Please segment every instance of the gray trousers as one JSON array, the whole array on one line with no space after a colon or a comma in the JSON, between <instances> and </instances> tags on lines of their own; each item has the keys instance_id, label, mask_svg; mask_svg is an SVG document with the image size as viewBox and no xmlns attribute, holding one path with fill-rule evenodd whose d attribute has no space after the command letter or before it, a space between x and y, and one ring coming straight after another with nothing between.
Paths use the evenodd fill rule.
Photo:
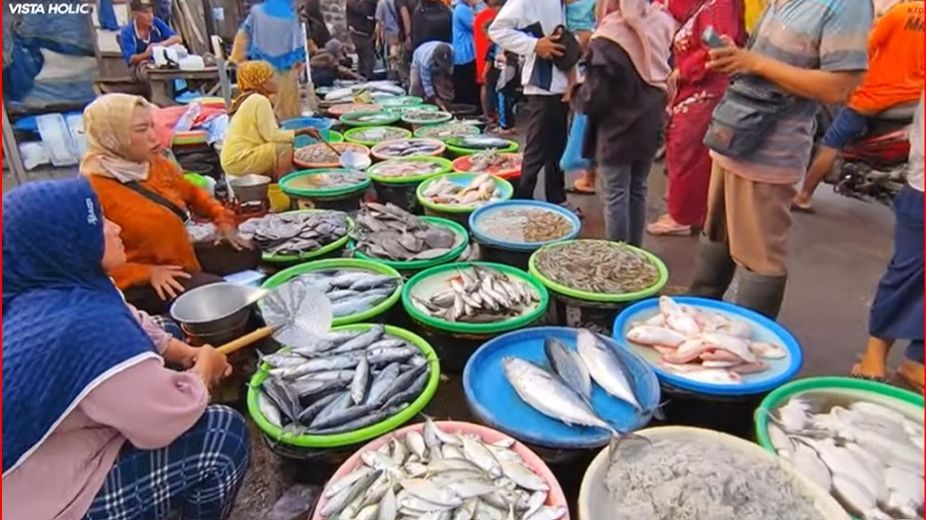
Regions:
<instances>
[{"instance_id":1,"label":"gray trousers","mask_svg":"<svg viewBox=\"0 0 926 520\"><path fill-rule=\"evenodd\" d=\"M652 162L642 160L616 166L600 166L596 169L598 185L598 191L601 195L603 207L606 239L613 241L622 241L638 247L642 244L645 225L646 213L647 180Z\"/></svg>"}]
</instances>

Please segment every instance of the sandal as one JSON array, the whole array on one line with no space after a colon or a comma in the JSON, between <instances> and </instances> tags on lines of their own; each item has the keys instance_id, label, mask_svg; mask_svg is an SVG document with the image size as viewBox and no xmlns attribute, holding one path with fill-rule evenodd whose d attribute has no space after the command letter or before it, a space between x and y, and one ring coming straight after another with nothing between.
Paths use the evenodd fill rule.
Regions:
<instances>
[{"instance_id":1,"label":"sandal","mask_svg":"<svg viewBox=\"0 0 926 520\"><path fill-rule=\"evenodd\" d=\"M574 182L572 186L568 187L566 191L569 193L585 195L594 195L596 192L594 187L590 187L587 183L582 182L583 179L580 178Z\"/></svg>"},{"instance_id":2,"label":"sandal","mask_svg":"<svg viewBox=\"0 0 926 520\"><path fill-rule=\"evenodd\" d=\"M691 236L694 232L694 227L687 225L681 225L674 222L670 223L662 220L661 220L648 224L646 228L647 233L656 236Z\"/></svg>"}]
</instances>

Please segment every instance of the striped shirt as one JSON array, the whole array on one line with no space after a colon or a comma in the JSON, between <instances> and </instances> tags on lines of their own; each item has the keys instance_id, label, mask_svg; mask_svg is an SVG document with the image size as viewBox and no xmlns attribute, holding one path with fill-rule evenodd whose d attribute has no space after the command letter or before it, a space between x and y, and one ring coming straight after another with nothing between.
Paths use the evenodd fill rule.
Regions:
<instances>
[{"instance_id":1,"label":"striped shirt","mask_svg":"<svg viewBox=\"0 0 926 520\"><path fill-rule=\"evenodd\" d=\"M750 49L757 53L797 67L835 72L863 71L867 69L867 52L868 34L873 21L872 3L867 0L771 0L764 11L750 45ZM814 100L794 96L795 101L785 108L786 113L778 120L750 159L738 160L712 152L712 156L718 165L745 178L758 182L789 184L800 181L808 165L813 143L814 116L819 104ZM722 103L729 102L726 96Z\"/></svg>"}]
</instances>

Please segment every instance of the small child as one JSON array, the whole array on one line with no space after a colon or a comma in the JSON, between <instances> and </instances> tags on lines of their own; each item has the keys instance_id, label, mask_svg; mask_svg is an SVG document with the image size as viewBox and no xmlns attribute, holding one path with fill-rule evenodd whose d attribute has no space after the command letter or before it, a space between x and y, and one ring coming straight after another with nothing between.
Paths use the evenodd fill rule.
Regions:
<instances>
[{"instance_id":1,"label":"small child","mask_svg":"<svg viewBox=\"0 0 926 520\"><path fill-rule=\"evenodd\" d=\"M514 135L515 129L514 108L519 79L520 57L513 53L503 51L497 44L493 44L490 49L489 58L493 60L494 66L487 71L487 81L491 81L495 86L497 109L498 129L495 133L505 136Z\"/></svg>"}]
</instances>

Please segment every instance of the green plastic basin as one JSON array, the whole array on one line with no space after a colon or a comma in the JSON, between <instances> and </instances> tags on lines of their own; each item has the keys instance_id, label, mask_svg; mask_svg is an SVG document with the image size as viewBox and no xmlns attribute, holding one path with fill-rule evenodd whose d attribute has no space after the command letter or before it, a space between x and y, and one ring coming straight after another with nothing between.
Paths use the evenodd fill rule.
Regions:
<instances>
[{"instance_id":1,"label":"green plastic basin","mask_svg":"<svg viewBox=\"0 0 926 520\"><path fill-rule=\"evenodd\" d=\"M433 259L400 261L381 259L370 256L358 250L353 240L348 244L356 257L381 263L402 272L419 271L451 262L459 257L467 247L469 240L469 235L465 228L457 223L444 218L423 216L419 218L430 224L446 228L458 236L458 243L446 254Z\"/></svg>"},{"instance_id":2,"label":"green plastic basin","mask_svg":"<svg viewBox=\"0 0 926 520\"><path fill-rule=\"evenodd\" d=\"M348 232L345 236L322 247L313 251L295 255L272 254L267 252L262 253L261 260L267 263L283 263L304 262L325 256L345 247L348 243L350 239L350 234L353 230L354 224L353 220L347 216ZM325 211L330 210L314 209L305 209L303 210L296 210L286 213L307 213Z\"/></svg>"},{"instance_id":3,"label":"green plastic basin","mask_svg":"<svg viewBox=\"0 0 926 520\"><path fill-rule=\"evenodd\" d=\"M261 286L265 289L273 289L298 276L315 271L341 269L360 270L399 278L399 284L393 293L385 300L376 306L366 311L360 313L334 318L331 326L339 326L369 321L385 313L401 298L403 286L401 275L395 269L377 262L358 259L325 259L302 264L285 269L268 278Z\"/></svg>"},{"instance_id":4,"label":"green plastic basin","mask_svg":"<svg viewBox=\"0 0 926 520\"><path fill-rule=\"evenodd\" d=\"M440 364L434 349L422 338L409 331L388 325L384 328L387 334L409 342L419 348L424 354L428 362L430 373L428 381L420 396L403 410L380 422L352 432L328 435L292 435L273 425L260 413L257 402L259 387L268 376L270 367L264 363L252 378L248 386L247 399L247 406L249 414L262 432L275 441L286 445L304 448L334 448L357 444L388 433L415 417L430 401L436 393L440 377ZM333 328L332 332L353 331L366 331L373 327L373 324L353 324Z\"/></svg>"}]
</instances>

